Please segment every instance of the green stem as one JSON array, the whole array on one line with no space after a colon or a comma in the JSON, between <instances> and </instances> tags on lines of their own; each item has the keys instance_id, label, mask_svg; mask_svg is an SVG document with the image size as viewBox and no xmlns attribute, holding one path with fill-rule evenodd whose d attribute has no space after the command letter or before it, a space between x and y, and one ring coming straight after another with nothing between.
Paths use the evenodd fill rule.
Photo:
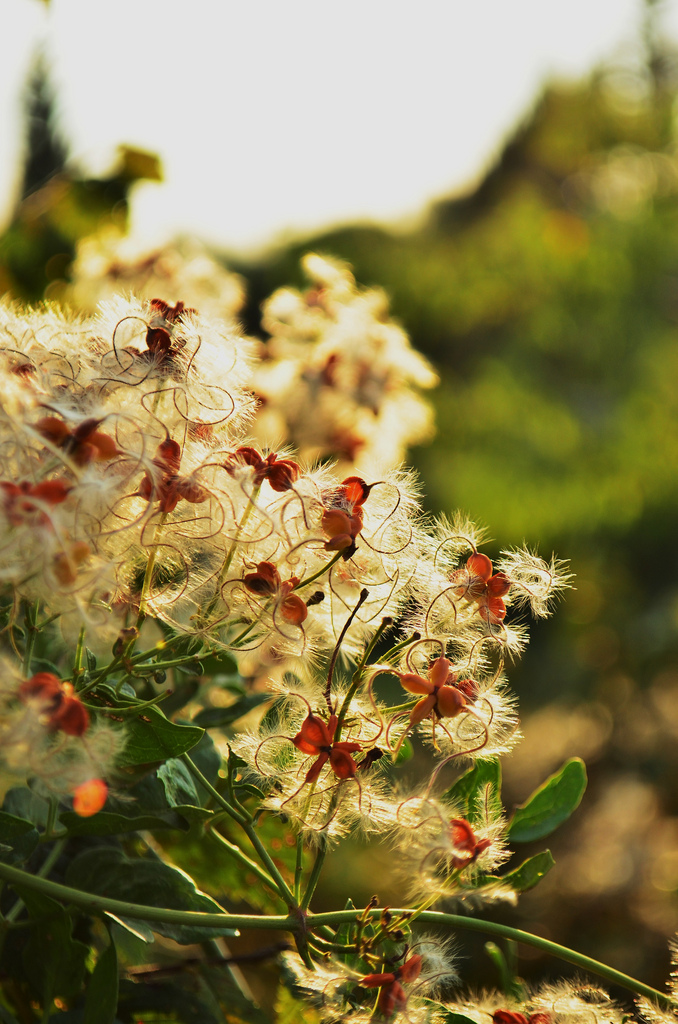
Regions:
<instances>
[{"instance_id":1,"label":"green stem","mask_svg":"<svg viewBox=\"0 0 678 1024\"><path fill-rule=\"evenodd\" d=\"M309 915L304 919L297 913L289 915L237 915L173 910L137 904L83 892L29 873L5 863L0 863L0 877L12 884L26 887L86 910L95 915L107 912L146 921L221 928L282 930L294 933L306 929L312 930L322 926L354 922L359 912L346 910ZM641 995L670 1010L678 1010L678 1004L665 994L625 974L582 954L544 938L509 926L469 917L428 910L420 914L419 920L423 923L482 933L509 939L531 946ZM361 912L368 917L379 918L383 912L380 907ZM412 914L410 908L390 908L393 916Z\"/></svg>"},{"instance_id":2,"label":"green stem","mask_svg":"<svg viewBox=\"0 0 678 1024\"><path fill-rule=\"evenodd\" d=\"M236 821L244 831L262 863L275 883L277 889L285 903L291 908L297 908L297 903L292 892L252 826L207 780L188 755L184 753L181 757L191 773L210 794L224 811Z\"/></svg>"},{"instance_id":3,"label":"green stem","mask_svg":"<svg viewBox=\"0 0 678 1024\"><path fill-rule=\"evenodd\" d=\"M56 842L38 871L35 877L43 879L47 877L61 854L66 841L65 839L61 839ZM22 900L18 899L5 916L5 923L8 925L14 923L24 905Z\"/></svg>"},{"instance_id":4,"label":"green stem","mask_svg":"<svg viewBox=\"0 0 678 1024\"><path fill-rule=\"evenodd\" d=\"M159 546L156 542L168 516L169 512L163 512L154 530L153 539L142 586L138 615L136 625L139 629L146 616L149 596L152 586L154 570Z\"/></svg>"},{"instance_id":5,"label":"green stem","mask_svg":"<svg viewBox=\"0 0 678 1024\"><path fill-rule=\"evenodd\" d=\"M84 647L85 633L85 626L83 625L80 629L75 653L72 680L74 687L77 683L77 681L82 671L82 660Z\"/></svg>"},{"instance_id":6,"label":"green stem","mask_svg":"<svg viewBox=\"0 0 678 1024\"><path fill-rule=\"evenodd\" d=\"M304 588L314 582L331 569L334 565L342 556L344 552L339 550L328 563L310 576L302 579L292 590L298 590Z\"/></svg>"},{"instance_id":7,"label":"green stem","mask_svg":"<svg viewBox=\"0 0 678 1024\"><path fill-rule=\"evenodd\" d=\"M24 656L22 669L24 678L29 678L33 651L35 645L37 633L37 622L39 602L37 601L31 604L26 604L24 616L26 635Z\"/></svg>"},{"instance_id":8,"label":"green stem","mask_svg":"<svg viewBox=\"0 0 678 1024\"><path fill-rule=\"evenodd\" d=\"M226 839L223 835L215 830L213 826L215 822L208 822L209 830L209 834L225 848L230 854L236 860L245 868L253 873L270 888L273 892L277 894L277 888L273 879L254 861L250 858L235 844Z\"/></svg>"},{"instance_id":9,"label":"green stem","mask_svg":"<svg viewBox=\"0 0 678 1024\"><path fill-rule=\"evenodd\" d=\"M296 860L295 867L294 894L298 904L301 898L301 883L303 871L303 837L300 831L296 838Z\"/></svg>"},{"instance_id":10,"label":"green stem","mask_svg":"<svg viewBox=\"0 0 678 1024\"><path fill-rule=\"evenodd\" d=\"M347 692L338 715L338 719L334 737L335 741L340 740L344 719L351 702L363 680L363 673L369 657L374 649L384 631L392 624L392 619L388 617L383 619L369 644L366 648L360 661L353 675L351 684Z\"/></svg>"}]
</instances>

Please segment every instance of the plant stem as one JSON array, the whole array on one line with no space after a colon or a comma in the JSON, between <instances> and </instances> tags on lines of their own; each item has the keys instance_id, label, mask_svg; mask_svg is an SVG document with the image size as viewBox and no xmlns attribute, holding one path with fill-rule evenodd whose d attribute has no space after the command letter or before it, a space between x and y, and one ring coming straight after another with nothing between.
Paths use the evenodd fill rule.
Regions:
<instances>
[{"instance_id":1,"label":"plant stem","mask_svg":"<svg viewBox=\"0 0 678 1024\"><path fill-rule=\"evenodd\" d=\"M297 903L292 892L252 826L207 780L188 755L184 753L181 757L191 773L227 813L241 826L269 874L274 881L277 889L285 903L291 909L296 909Z\"/></svg>"},{"instance_id":2,"label":"plant stem","mask_svg":"<svg viewBox=\"0 0 678 1024\"><path fill-rule=\"evenodd\" d=\"M85 626L83 625L80 629L75 653L72 680L74 686L75 686L82 671L82 661L85 637Z\"/></svg>"},{"instance_id":3,"label":"plant stem","mask_svg":"<svg viewBox=\"0 0 678 1024\"><path fill-rule=\"evenodd\" d=\"M305 929L312 930L323 926L354 922L360 914L379 919L383 911L380 907L365 911L345 910L309 915L304 919L297 913L289 915L237 915L173 910L142 905L88 893L39 877L7 864L0 863L0 877L12 884L26 887L82 908L95 915L108 912L140 920L220 928L226 927L238 929L281 930L294 933ZM669 1010L678 1010L678 1004L665 994L627 975L578 952L536 935L499 923L429 910L421 913L418 919L423 923L477 932L505 938L531 946L638 994ZM412 914L411 908L390 908L394 916Z\"/></svg>"},{"instance_id":4,"label":"plant stem","mask_svg":"<svg viewBox=\"0 0 678 1024\"><path fill-rule=\"evenodd\" d=\"M39 602L37 601L32 604L26 604L24 618L26 634L24 655L22 669L24 678L30 678L31 661L37 633L37 622Z\"/></svg>"},{"instance_id":5,"label":"plant stem","mask_svg":"<svg viewBox=\"0 0 678 1024\"><path fill-rule=\"evenodd\" d=\"M314 582L330 570L333 566L342 556L344 552L339 550L328 563L310 576L301 580L292 590L299 590L304 588Z\"/></svg>"},{"instance_id":6,"label":"plant stem","mask_svg":"<svg viewBox=\"0 0 678 1024\"><path fill-rule=\"evenodd\" d=\"M209 834L221 845L245 868L253 873L273 891L277 894L277 888L273 879L254 861L245 854L236 844L232 843L212 827L212 821L208 822L209 828Z\"/></svg>"},{"instance_id":7,"label":"plant stem","mask_svg":"<svg viewBox=\"0 0 678 1024\"><path fill-rule=\"evenodd\" d=\"M139 610L136 625L139 629L146 616L149 596L152 586L154 570L159 546L156 542L158 537L167 518L168 512L163 512L154 530L153 539L144 577L140 599Z\"/></svg>"},{"instance_id":8,"label":"plant stem","mask_svg":"<svg viewBox=\"0 0 678 1024\"><path fill-rule=\"evenodd\" d=\"M303 871L303 837L300 831L296 838L296 859L295 868L294 891L295 897L298 903L301 898L301 883Z\"/></svg>"}]
</instances>

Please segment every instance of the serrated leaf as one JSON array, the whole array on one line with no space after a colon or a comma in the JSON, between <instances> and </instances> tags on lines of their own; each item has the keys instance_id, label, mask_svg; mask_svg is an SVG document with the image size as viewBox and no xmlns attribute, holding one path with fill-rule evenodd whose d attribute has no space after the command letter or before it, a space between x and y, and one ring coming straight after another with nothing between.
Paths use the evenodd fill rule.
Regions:
<instances>
[{"instance_id":1,"label":"serrated leaf","mask_svg":"<svg viewBox=\"0 0 678 1024\"><path fill-rule=\"evenodd\" d=\"M496 759L478 761L472 768L459 778L445 794L445 799L454 805L472 825L484 821L485 815L485 804L488 792L492 794L492 799L495 804L494 810L501 813L501 769L500 762Z\"/></svg>"},{"instance_id":2,"label":"serrated leaf","mask_svg":"<svg viewBox=\"0 0 678 1024\"><path fill-rule=\"evenodd\" d=\"M70 863L65 882L83 891L118 899L134 904L151 905L162 908L213 913L224 913L223 908L207 895L198 891L188 875L153 856L133 859L126 856L120 849L111 847L98 847L80 854ZM208 928L153 921L152 926L154 931L183 944L206 941L219 935L234 936L238 932L228 928ZM129 918L135 917L130 909Z\"/></svg>"},{"instance_id":3,"label":"serrated leaf","mask_svg":"<svg viewBox=\"0 0 678 1024\"><path fill-rule=\"evenodd\" d=\"M30 820L0 811L0 861L9 864L19 864L26 860L36 848L39 842L39 834L35 826Z\"/></svg>"},{"instance_id":4,"label":"serrated leaf","mask_svg":"<svg viewBox=\"0 0 678 1024\"><path fill-rule=\"evenodd\" d=\"M203 734L203 729L190 725L180 725L168 720L157 707L147 707L137 716L124 717L124 726L126 744L117 759L118 766L122 768L160 763L171 757L176 757L194 747L200 740ZM100 712L104 717L109 716L115 721L115 708L131 708L135 702L117 697L111 688L100 686L95 693L89 695L88 702L101 708Z\"/></svg>"},{"instance_id":5,"label":"serrated leaf","mask_svg":"<svg viewBox=\"0 0 678 1024\"><path fill-rule=\"evenodd\" d=\"M230 725L263 703L271 700L271 695L267 693L253 693L244 696L228 707L218 708L206 708L200 711L193 719L194 723L204 728L222 728Z\"/></svg>"},{"instance_id":6,"label":"serrated leaf","mask_svg":"<svg viewBox=\"0 0 678 1024\"><path fill-rule=\"evenodd\" d=\"M116 948L111 938L108 946L99 957L87 987L83 1018L83 1024L115 1024L118 996L118 964Z\"/></svg>"},{"instance_id":7,"label":"serrated leaf","mask_svg":"<svg viewBox=\"0 0 678 1024\"><path fill-rule=\"evenodd\" d=\"M516 809L509 823L508 830L508 838L514 842L525 842L544 838L549 835L561 824L567 820L580 803L586 788L587 780L585 765L579 758L572 758L566 762L559 771L551 776L529 797L527 801Z\"/></svg>"},{"instance_id":8,"label":"serrated leaf","mask_svg":"<svg viewBox=\"0 0 678 1024\"><path fill-rule=\"evenodd\" d=\"M517 868L501 877L501 881L517 892L524 892L534 887L554 866L555 862L549 850L545 850L526 860Z\"/></svg>"}]
</instances>

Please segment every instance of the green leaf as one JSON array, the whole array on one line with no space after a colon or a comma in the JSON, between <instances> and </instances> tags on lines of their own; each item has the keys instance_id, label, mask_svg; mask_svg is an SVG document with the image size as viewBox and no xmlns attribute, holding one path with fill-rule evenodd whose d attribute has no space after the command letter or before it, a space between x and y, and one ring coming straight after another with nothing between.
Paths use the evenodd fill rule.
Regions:
<instances>
[{"instance_id":1,"label":"green leaf","mask_svg":"<svg viewBox=\"0 0 678 1024\"><path fill-rule=\"evenodd\" d=\"M26 860L36 848L39 842L39 834L32 821L0 811L0 861L10 864L19 864Z\"/></svg>"},{"instance_id":2,"label":"green leaf","mask_svg":"<svg viewBox=\"0 0 678 1024\"><path fill-rule=\"evenodd\" d=\"M126 743L116 762L120 767L146 765L164 762L169 757L176 757L194 747L200 740L203 734L203 730L194 726L180 725L168 720L157 707L147 707L137 716L126 717L124 721ZM88 701L96 706L100 706L103 717L109 716L115 721L115 708L130 708L136 702L117 697L111 688L100 686L95 693L89 695Z\"/></svg>"},{"instance_id":3,"label":"green leaf","mask_svg":"<svg viewBox=\"0 0 678 1024\"><path fill-rule=\"evenodd\" d=\"M223 908L207 895L198 891L190 877L183 872L166 864L155 856L130 859L118 848L98 847L79 854L70 864L66 876L66 883L83 891L106 896L134 904L151 905L162 908L213 913L224 913ZM154 922L150 924L156 932L183 944L206 941L220 935L233 936L238 932L228 928L211 928ZM135 918L131 907L127 917Z\"/></svg>"},{"instance_id":4,"label":"green leaf","mask_svg":"<svg viewBox=\"0 0 678 1024\"><path fill-rule=\"evenodd\" d=\"M72 921L61 905L47 896L16 886L16 890L25 904L33 923L30 932L30 936L23 953L24 967L30 983L40 995L44 1005L48 1005L55 998L73 998L80 992L85 972L85 963L89 950L88 946L72 938Z\"/></svg>"},{"instance_id":5,"label":"green leaf","mask_svg":"<svg viewBox=\"0 0 678 1024\"><path fill-rule=\"evenodd\" d=\"M461 1013L449 1010L445 1010L443 1017L441 1018L442 1024L476 1024L476 1022L471 1018ZM440 1008L438 1003L435 1008Z\"/></svg>"},{"instance_id":6,"label":"green leaf","mask_svg":"<svg viewBox=\"0 0 678 1024\"><path fill-rule=\"evenodd\" d=\"M90 649L86 647L85 652L87 668L91 673L96 669L97 665L97 660L96 656Z\"/></svg>"},{"instance_id":7,"label":"green leaf","mask_svg":"<svg viewBox=\"0 0 678 1024\"><path fill-rule=\"evenodd\" d=\"M206 708L200 711L193 719L194 723L205 728L222 728L230 725L263 703L271 700L271 695L267 693L252 693L244 696L228 707L218 708Z\"/></svg>"},{"instance_id":8,"label":"green leaf","mask_svg":"<svg viewBox=\"0 0 678 1024\"><path fill-rule=\"evenodd\" d=\"M6 813L28 821L39 827L45 828L49 810L49 802L25 786L18 786L11 789L7 792L2 807Z\"/></svg>"},{"instance_id":9,"label":"green leaf","mask_svg":"<svg viewBox=\"0 0 678 1024\"><path fill-rule=\"evenodd\" d=\"M472 768L459 778L445 794L445 799L454 805L470 823L474 824L485 819L485 806L488 796L494 806L492 809L500 813L502 809L500 796L501 792L501 766L497 759L479 760Z\"/></svg>"},{"instance_id":10,"label":"green leaf","mask_svg":"<svg viewBox=\"0 0 678 1024\"><path fill-rule=\"evenodd\" d=\"M183 762L175 758L170 758L157 769L157 776L162 782L169 805L173 807L184 805L199 806L200 802L193 779Z\"/></svg>"},{"instance_id":11,"label":"green leaf","mask_svg":"<svg viewBox=\"0 0 678 1024\"><path fill-rule=\"evenodd\" d=\"M88 984L86 995L83 1019L83 1024L115 1024L118 996L118 963L116 949L111 937L109 945L99 957Z\"/></svg>"},{"instance_id":12,"label":"green leaf","mask_svg":"<svg viewBox=\"0 0 678 1024\"><path fill-rule=\"evenodd\" d=\"M145 830L169 829L170 828L186 830L186 823L180 814L172 810L157 815L151 814L129 815L103 810L89 818L83 818L71 811L62 812L59 820L68 830L70 836L110 836Z\"/></svg>"},{"instance_id":13,"label":"green leaf","mask_svg":"<svg viewBox=\"0 0 678 1024\"><path fill-rule=\"evenodd\" d=\"M577 757L567 761L558 772L549 777L529 798L526 802L516 809L509 823L508 830L508 838L514 842L525 842L543 838L549 835L570 816L578 806L586 789L587 779L584 762Z\"/></svg>"},{"instance_id":14,"label":"green leaf","mask_svg":"<svg viewBox=\"0 0 678 1024\"><path fill-rule=\"evenodd\" d=\"M554 866L555 862L549 850L545 850L526 860L517 868L501 877L501 881L509 886L517 892L524 892L534 887L548 872Z\"/></svg>"}]
</instances>

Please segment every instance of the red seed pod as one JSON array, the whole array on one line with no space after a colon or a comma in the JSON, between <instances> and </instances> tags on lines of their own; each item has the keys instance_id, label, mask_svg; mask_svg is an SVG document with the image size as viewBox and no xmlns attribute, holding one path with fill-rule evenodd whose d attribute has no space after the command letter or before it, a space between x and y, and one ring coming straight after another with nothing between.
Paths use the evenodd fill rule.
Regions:
<instances>
[{"instance_id":1,"label":"red seed pod","mask_svg":"<svg viewBox=\"0 0 678 1024\"><path fill-rule=\"evenodd\" d=\"M510 1011L504 1009L500 1009L493 1012L493 1024L528 1024L528 1018L523 1014L518 1012Z\"/></svg>"},{"instance_id":2,"label":"red seed pod","mask_svg":"<svg viewBox=\"0 0 678 1024\"><path fill-rule=\"evenodd\" d=\"M251 592L261 596L271 596L277 593L281 585L281 578L275 565L270 562L265 561L258 563L256 572L250 573L245 575L243 581L245 587Z\"/></svg>"},{"instance_id":3,"label":"red seed pod","mask_svg":"<svg viewBox=\"0 0 678 1024\"><path fill-rule=\"evenodd\" d=\"M114 439L107 434L97 429L101 422L100 419L89 418L81 422L75 429L71 430L65 422L54 416L48 416L40 419L35 427L41 436L57 447L63 449L77 465L83 466L95 461L109 461L120 453Z\"/></svg>"}]
</instances>

